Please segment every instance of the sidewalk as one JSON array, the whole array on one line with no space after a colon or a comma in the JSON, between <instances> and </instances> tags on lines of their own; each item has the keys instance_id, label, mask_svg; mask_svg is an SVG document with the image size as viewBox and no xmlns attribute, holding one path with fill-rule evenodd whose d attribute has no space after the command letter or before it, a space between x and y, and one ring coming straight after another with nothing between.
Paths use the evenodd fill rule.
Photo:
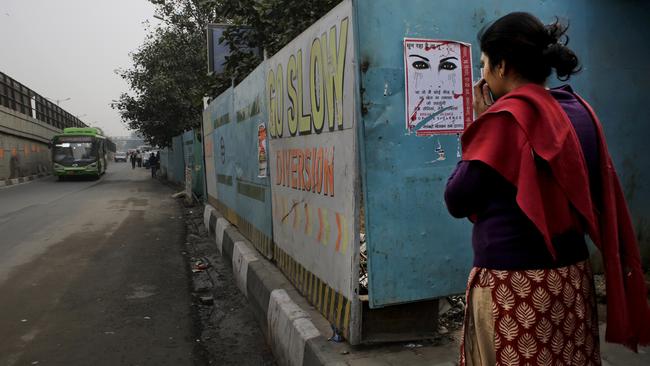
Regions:
<instances>
[{"instance_id":1,"label":"sidewalk","mask_svg":"<svg viewBox=\"0 0 650 366\"><path fill-rule=\"evenodd\" d=\"M457 364L460 335L460 330L455 330L433 341L360 346L353 347L346 343L336 343L328 340L332 333L330 325L324 317L302 297L275 265L258 253L249 241L216 210L208 204L204 212L204 224L214 238L219 251L226 261L231 261L236 284L247 298L259 322L279 365L306 366L326 365L331 366L364 366L368 365L391 366L452 366ZM633 366L650 365L650 347L643 348L636 354L620 346L601 342L601 352L604 366ZM601 338L604 338L604 324L601 324Z\"/></svg>"}]
</instances>

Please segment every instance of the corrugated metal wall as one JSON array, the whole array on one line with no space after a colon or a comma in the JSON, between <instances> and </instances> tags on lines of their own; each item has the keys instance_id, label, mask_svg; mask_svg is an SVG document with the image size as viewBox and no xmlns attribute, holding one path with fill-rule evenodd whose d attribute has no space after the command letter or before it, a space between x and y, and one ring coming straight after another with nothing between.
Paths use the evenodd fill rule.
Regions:
<instances>
[{"instance_id":1,"label":"corrugated metal wall","mask_svg":"<svg viewBox=\"0 0 650 366\"><path fill-rule=\"evenodd\" d=\"M259 125L265 125L267 118L267 112L264 99L264 64L262 64L235 88L231 88L212 101L204 114L204 128L205 132L210 130L205 128L205 124L212 124L211 145L207 144L206 148L212 147L212 158L215 164L214 177L207 180L216 182L216 198L211 194L208 200L223 212L230 221L238 225L243 234L267 257L272 257L272 235L271 198L269 178L259 176L258 131ZM208 192L213 192L215 187L208 187Z\"/></svg>"},{"instance_id":2,"label":"corrugated metal wall","mask_svg":"<svg viewBox=\"0 0 650 366\"><path fill-rule=\"evenodd\" d=\"M362 188L365 202L365 222L370 260L370 303L375 307L442 296L463 291L472 256L469 223L449 217L442 198L446 180L459 158L459 136L416 137L405 132L403 42L404 37L451 39L473 44L474 79L478 78L479 51L476 36L478 31L492 20L513 11L529 11L549 23L557 16L571 21L570 43L583 62L584 70L570 82L576 90L592 103L602 119L612 155L623 182L644 254L644 263L648 266L650 247L648 171L650 163L643 150L648 133L644 108L650 101L644 87L650 83L650 67L646 61L650 55L649 28L650 3L645 1L565 0L454 0L432 2L427 0L356 0L355 8L359 80L357 87L362 99L356 107L360 118L359 131ZM239 113L246 110L264 88L263 64L238 87L227 91L211 103L204 117L204 125L209 123L211 151L214 163L216 195L209 198L234 220L240 220L267 237L271 236L271 205L268 195L268 182L255 177L258 168L255 127L267 119L266 107L262 104L259 116L251 119ZM436 160L438 145L446 152L446 160ZM257 191L255 199L249 195ZM215 191L211 185L207 192Z\"/></svg>"},{"instance_id":3,"label":"corrugated metal wall","mask_svg":"<svg viewBox=\"0 0 650 366\"><path fill-rule=\"evenodd\" d=\"M363 105L363 176L370 262L370 302L375 306L434 297L463 291L471 259L470 224L465 221L454 220L448 215L443 202L443 192L447 177L457 162L458 136L420 137L404 134L404 77L402 40L406 37L460 40L473 44L474 80L478 78L479 51L476 33L489 22L512 11L529 11L549 23L556 16L570 20L570 43L583 62L584 71L570 81L577 91L592 103L603 122L612 155L623 182L647 264L650 256L649 197L648 187L650 162L644 150L649 131L645 109L650 102L649 94L645 90L650 81L650 68L647 61L650 55L650 3L646 1L526 0L481 1L469 0L438 1L414 0L396 2L391 0L358 0L357 5L360 65L363 71L361 85ZM446 152L447 160L432 163L438 143Z\"/></svg>"}]
</instances>

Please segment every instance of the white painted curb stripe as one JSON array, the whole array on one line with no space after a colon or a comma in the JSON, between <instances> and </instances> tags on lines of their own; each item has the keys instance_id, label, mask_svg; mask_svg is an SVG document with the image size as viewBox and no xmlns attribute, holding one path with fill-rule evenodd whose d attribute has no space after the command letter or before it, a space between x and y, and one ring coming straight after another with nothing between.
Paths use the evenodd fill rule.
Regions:
<instances>
[{"instance_id":1,"label":"white painted curb stripe","mask_svg":"<svg viewBox=\"0 0 650 366\"><path fill-rule=\"evenodd\" d=\"M34 175L16 178L0 180L0 187L10 186L27 183L37 180L40 178L49 176L51 174L42 174L44 175L37 174L39 175Z\"/></svg>"},{"instance_id":2,"label":"white painted curb stripe","mask_svg":"<svg viewBox=\"0 0 650 366\"><path fill-rule=\"evenodd\" d=\"M242 241L234 242L233 248L232 267L235 281L241 292L248 298L247 289L247 278L248 266L250 262L256 261L259 259L252 249Z\"/></svg>"},{"instance_id":3,"label":"white painted curb stripe","mask_svg":"<svg viewBox=\"0 0 650 366\"><path fill-rule=\"evenodd\" d=\"M204 225L204 226L209 233L210 230L210 226L209 228L210 220L211 216L215 209L211 206L206 204L203 217Z\"/></svg>"},{"instance_id":4,"label":"white painted curb stripe","mask_svg":"<svg viewBox=\"0 0 650 366\"><path fill-rule=\"evenodd\" d=\"M222 251L223 243L223 239L225 231L230 225L230 223L224 218L218 218L217 220L215 232L215 239L217 247L218 247L219 253L223 254Z\"/></svg>"},{"instance_id":5,"label":"white painted curb stripe","mask_svg":"<svg viewBox=\"0 0 650 366\"><path fill-rule=\"evenodd\" d=\"M298 305L293 302L285 290L280 289L276 289L271 292L267 317L269 336L272 346L273 352L277 359L279 365L301 366L304 358L304 349L306 342L310 339L320 336L319 332L313 324L307 313L301 309Z\"/></svg>"}]
</instances>

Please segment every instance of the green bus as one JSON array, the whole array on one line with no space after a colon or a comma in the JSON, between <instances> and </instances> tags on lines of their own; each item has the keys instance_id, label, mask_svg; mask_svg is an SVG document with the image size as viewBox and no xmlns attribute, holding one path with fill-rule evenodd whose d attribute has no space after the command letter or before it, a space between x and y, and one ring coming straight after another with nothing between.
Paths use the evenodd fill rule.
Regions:
<instances>
[{"instance_id":1,"label":"green bus","mask_svg":"<svg viewBox=\"0 0 650 366\"><path fill-rule=\"evenodd\" d=\"M98 179L101 175L105 173L110 154L115 152L115 144L103 135L101 129L97 128L85 127L87 128L65 128L62 134L55 135L52 142L52 158L54 175L58 176L58 180L65 180L66 177L73 176L90 176Z\"/></svg>"}]
</instances>

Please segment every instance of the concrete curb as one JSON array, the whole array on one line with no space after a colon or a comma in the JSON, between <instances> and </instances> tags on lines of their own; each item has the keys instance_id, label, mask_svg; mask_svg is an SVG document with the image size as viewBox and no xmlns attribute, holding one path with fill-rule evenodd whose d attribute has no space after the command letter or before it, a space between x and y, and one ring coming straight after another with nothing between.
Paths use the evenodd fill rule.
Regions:
<instances>
[{"instance_id":1,"label":"concrete curb","mask_svg":"<svg viewBox=\"0 0 650 366\"><path fill-rule=\"evenodd\" d=\"M250 263L259 260L259 259L255 252L243 241L239 241L235 243L234 242L232 258L232 267L235 277L236 283L241 292L248 298L247 283L248 269Z\"/></svg>"},{"instance_id":2,"label":"concrete curb","mask_svg":"<svg viewBox=\"0 0 650 366\"><path fill-rule=\"evenodd\" d=\"M7 187L11 186L30 182L50 175L52 174L39 173L39 174L23 177L8 179L4 180L0 180L0 187Z\"/></svg>"},{"instance_id":3,"label":"concrete curb","mask_svg":"<svg viewBox=\"0 0 650 366\"><path fill-rule=\"evenodd\" d=\"M213 207L206 205L204 213L204 220L219 249L221 255L231 262L235 280L238 287L246 297L274 354L278 365L297 366L402 365L420 365L451 366L456 365L458 345L452 342L445 346L426 348L422 348L419 354L407 349L403 351L390 353L389 349L379 349L358 353L352 358L345 355L354 350L344 343L331 343L323 333L327 331L328 322L316 311L305 300L276 266L256 251L251 243ZM647 364L646 357L603 342L602 345L607 348L607 357L603 358L603 365L628 365Z\"/></svg>"},{"instance_id":4,"label":"concrete curb","mask_svg":"<svg viewBox=\"0 0 650 366\"><path fill-rule=\"evenodd\" d=\"M285 365L304 365L305 346L309 340L320 336L320 332L317 330L306 312L293 302L286 291L282 289L274 289L271 293L268 309L267 321L268 323L268 333L271 341L271 345L278 364Z\"/></svg>"},{"instance_id":5,"label":"concrete curb","mask_svg":"<svg viewBox=\"0 0 650 366\"><path fill-rule=\"evenodd\" d=\"M338 365L337 358L327 354L323 346L328 342L314 324L310 315L293 300L291 295L296 296L297 292L276 266L256 251L251 243L212 206L206 204L204 212L204 222L211 235L213 235L220 254L227 260L231 261L234 276L237 286L247 298L274 354L279 365L295 366L310 365Z\"/></svg>"}]
</instances>

